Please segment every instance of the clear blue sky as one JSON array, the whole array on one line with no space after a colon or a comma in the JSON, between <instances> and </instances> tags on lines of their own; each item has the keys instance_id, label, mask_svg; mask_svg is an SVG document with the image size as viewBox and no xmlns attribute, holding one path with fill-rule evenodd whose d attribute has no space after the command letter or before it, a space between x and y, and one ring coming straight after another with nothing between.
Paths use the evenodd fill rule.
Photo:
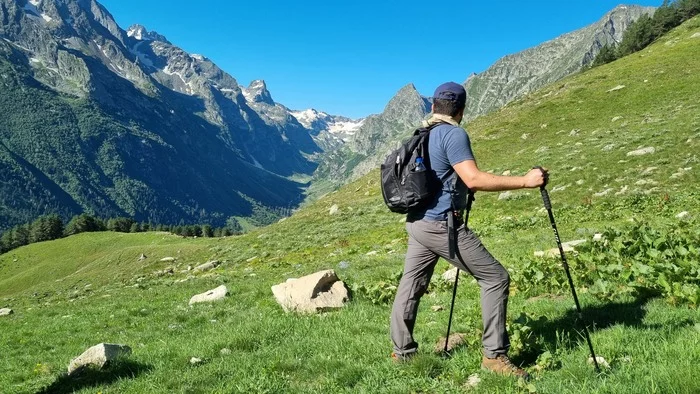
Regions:
<instances>
[{"instance_id":1,"label":"clear blue sky","mask_svg":"<svg viewBox=\"0 0 700 394\"><path fill-rule=\"evenodd\" d=\"M353 1L214 0L204 2L188 0L99 0L113 15L123 29L137 22L166 36L170 41L189 52L205 55L246 86L254 79L264 79L275 100L293 109L315 108L330 113L357 118L380 112L398 89L412 81L423 95L430 95L436 86L445 81L463 82L471 73L483 71L498 59L595 22L618 4L620 0L469 1L357 0ZM659 6L663 0L638 0L635 4Z\"/></svg>"}]
</instances>

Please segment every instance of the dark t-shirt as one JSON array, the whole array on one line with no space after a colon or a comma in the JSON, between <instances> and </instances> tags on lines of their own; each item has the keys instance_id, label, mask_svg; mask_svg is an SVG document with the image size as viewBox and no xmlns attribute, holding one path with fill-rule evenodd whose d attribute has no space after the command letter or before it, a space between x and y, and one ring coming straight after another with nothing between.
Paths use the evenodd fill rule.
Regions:
<instances>
[{"instance_id":1,"label":"dark t-shirt","mask_svg":"<svg viewBox=\"0 0 700 394\"><path fill-rule=\"evenodd\" d=\"M455 177L458 179L456 185L457 195L455 199L456 209L465 209L468 188L455 173L452 166L464 161L474 159L469 138L465 130L460 127L449 124L444 124L431 129L429 137L429 153L431 170L443 181L443 189L425 209L408 214L408 221L424 219L429 220L447 220L447 214L451 209L451 202L450 193Z\"/></svg>"}]
</instances>

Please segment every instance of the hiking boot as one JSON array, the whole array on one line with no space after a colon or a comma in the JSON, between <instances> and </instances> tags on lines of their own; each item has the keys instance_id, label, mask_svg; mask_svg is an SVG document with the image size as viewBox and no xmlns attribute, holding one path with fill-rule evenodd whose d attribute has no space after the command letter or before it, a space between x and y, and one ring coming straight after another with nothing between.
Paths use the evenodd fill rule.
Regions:
<instances>
[{"instance_id":1,"label":"hiking boot","mask_svg":"<svg viewBox=\"0 0 700 394\"><path fill-rule=\"evenodd\" d=\"M482 360L482 369L497 373L503 375L508 376L521 377L525 379L529 379L529 373L513 364L506 354L500 354L495 358L487 358L485 355Z\"/></svg>"},{"instance_id":2,"label":"hiking boot","mask_svg":"<svg viewBox=\"0 0 700 394\"><path fill-rule=\"evenodd\" d=\"M391 357L394 362L399 363L410 361L415 355L415 352L403 354L399 354L395 352L392 352Z\"/></svg>"}]
</instances>

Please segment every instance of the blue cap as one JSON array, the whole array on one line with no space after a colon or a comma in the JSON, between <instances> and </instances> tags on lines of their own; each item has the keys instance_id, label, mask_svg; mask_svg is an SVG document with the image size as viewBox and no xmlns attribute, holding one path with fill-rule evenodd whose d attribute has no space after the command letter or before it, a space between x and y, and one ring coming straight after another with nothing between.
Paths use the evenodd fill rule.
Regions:
<instances>
[{"instance_id":1,"label":"blue cap","mask_svg":"<svg viewBox=\"0 0 700 394\"><path fill-rule=\"evenodd\" d=\"M455 101L462 104L466 103L466 91L462 85L454 82L446 82L437 87L433 95L433 99L440 99L452 101Z\"/></svg>"}]
</instances>

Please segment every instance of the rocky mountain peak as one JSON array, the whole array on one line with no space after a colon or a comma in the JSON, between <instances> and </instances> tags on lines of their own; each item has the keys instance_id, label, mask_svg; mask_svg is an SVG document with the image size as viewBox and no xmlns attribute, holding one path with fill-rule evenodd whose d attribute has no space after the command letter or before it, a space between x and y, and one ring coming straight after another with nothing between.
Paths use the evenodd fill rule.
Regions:
<instances>
[{"instance_id":1,"label":"rocky mountain peak","mask_svg":"<svg viewBox=\"0 0 700 394\"><path fill-rule=\"evenodd\" d=\"M169 43L169 41L162 35L154 31L149 32L143 25L138 24L134 24L127 29L127 36L135 39L141 41L159 41Z\"/></svg>"},{"instance_id":2,"label":"rocky mountain peak","mask_svg":"<svg viewBox=\"0 0 700 394\"><path fill-rule=\"evenodd\" d=\"M256 103L264 103L274 105L274 100L273 100L264 80L253 80L247 88L243 90L243 94L248 101Z\"/></svg>"},{"instance_id":3,"label":"rocky mountain peak","mask_svg":"<svg viewBox=\"0 0 700 394\"><path fill-rule=\"evenodd\" d=\"M430 101L426 98L420 95L413 83L409 83L400 89L387 105L382 115L389 121L397 121L403 123L414 123L425 115L430 109Z\"/></svg>"}]
</instances>

